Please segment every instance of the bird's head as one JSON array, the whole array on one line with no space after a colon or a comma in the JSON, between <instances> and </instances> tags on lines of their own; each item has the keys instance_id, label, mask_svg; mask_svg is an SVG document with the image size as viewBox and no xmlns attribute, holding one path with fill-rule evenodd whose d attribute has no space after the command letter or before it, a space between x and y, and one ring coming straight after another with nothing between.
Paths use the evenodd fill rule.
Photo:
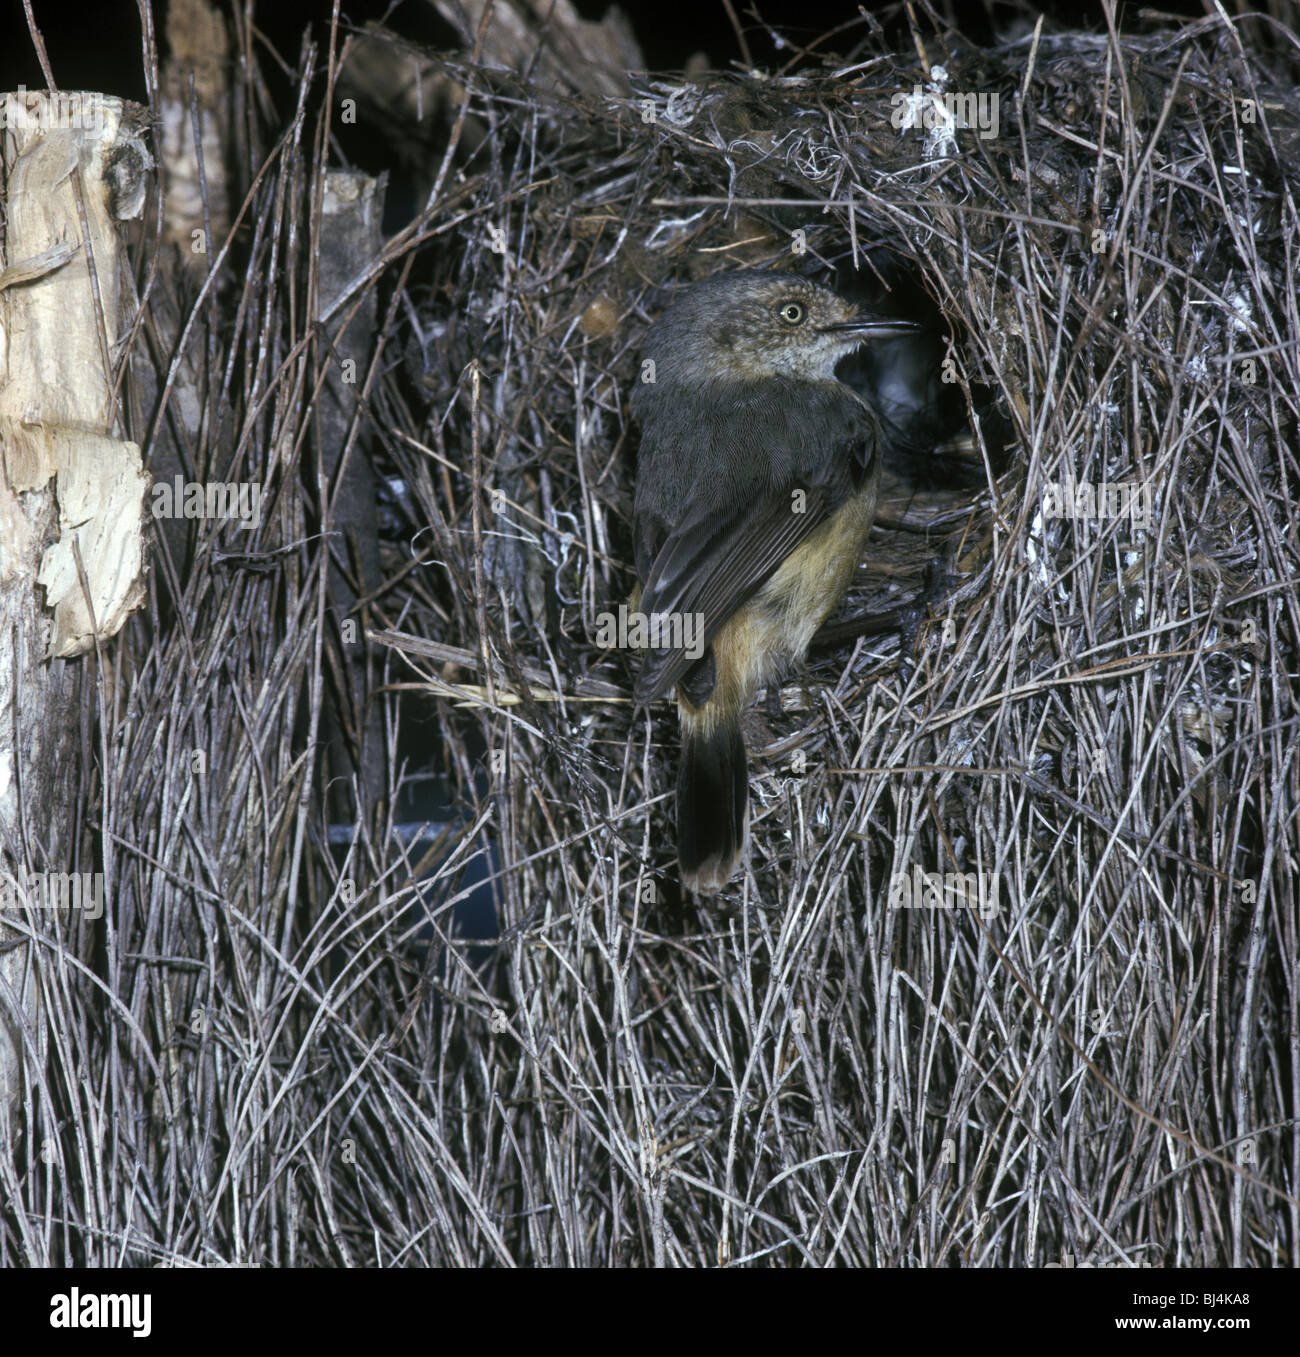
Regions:
<instances>
[{"instance_id":1,"label":"bird's head","mask_svg":"<svg viewBox=\"0 0 1300 1357\"><path fill-rule=\"evenodd\" d=\"M691 287L653 326L645 341L644 356L655 361L658 381L665 380L694 385L727 380L751 381L780 377L814 381L832 381L837 360L866 340L915 332L917 323L862 312L834 292L795 275L757 271L722 274Z\"/></svg>"}]
</instances>

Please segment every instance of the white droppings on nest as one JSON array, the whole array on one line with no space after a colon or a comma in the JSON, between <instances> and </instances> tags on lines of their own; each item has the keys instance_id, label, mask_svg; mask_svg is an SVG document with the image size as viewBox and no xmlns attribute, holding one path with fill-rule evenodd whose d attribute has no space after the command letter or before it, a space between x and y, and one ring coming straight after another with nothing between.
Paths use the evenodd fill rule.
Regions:
<instances>
[{"instance_id":1,"label":"white droppings on nest","mask_svg":"<svg viewBox=\"0 0 1300 1357\"><path fill-rule=\"evenodd\" d=\"M961 766L973 766L975 760L974 756L975 748L974 742L968 738L954 738L949 747L947 761L953 764Z\"/></svg>"},{"instance_id":2,"label":"white droppings on nest","mask_svg":"<svg viewBox=\"0 0 1300 1357\"><path fill-rule=\"evenodd\" d=\"M485 322L489 323L504 313L510 304L510 297L503 289L495 289L488 297L481 296L471 299L467 307L468 313Z\"/></svg>"},{"instance_id":3,"label":"white droppings on nest","mask_svg":"<svg viewBox=\"0 0 1300 1357\"><path fill-rule=\"evenodd\" d=\"M1050 589L1053 582L1053 576L1047 564L1044 552L1040 550L1040 544L1046 543L1046 528L1041 501L1024 539L1024 555L1030 567L1030 577L1043 589ZM1060 591L1062 598L1067 597L1063 586Z\"/></svg>"},{"instance_id":4,"label":"white droppings on nest","mask_svg":"<svg viewBox=\"0 0 1300 1357\"><path fill-rule=\"evenodd\" d=\"M957 153L956 119L944 103L930 92L914 93L908 95L901 109L900 131L917 128L926 128L926 134L922 148L922 159L926 161L949 158Z\"/></svg>"},{"instance_id":5,"label":"white droppings on nest","mask_svg":"<svg viewBox=\"0 0 1300 1357\"><path fill-rule=\"evenodd\" d=\"M1227 292L1225 299L1231 309L1230 324L1235 333L1249 333L1253 329L1254 309L1248 296L1239 289L1233 288Z\"/></svg>"}]
</instances>

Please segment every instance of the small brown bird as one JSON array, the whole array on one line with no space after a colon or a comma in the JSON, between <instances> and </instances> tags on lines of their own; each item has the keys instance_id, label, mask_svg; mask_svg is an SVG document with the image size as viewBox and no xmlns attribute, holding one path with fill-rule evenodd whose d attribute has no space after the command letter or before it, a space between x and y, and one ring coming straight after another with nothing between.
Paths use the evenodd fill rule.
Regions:
<instances>
[{"instance_id":1,"label":"small brown bird","mask_svg":"<svg viewBox=\"0 0 1300 1357\"><path fill-rule=\"evenodd\" d=\"M812 636L838 603L854 574L874 518L881 455L879 425L870 408L834 375L837 360L867 339L914 332L915 323L860 313L837 294L794 275L758 271L720 275L690 288L652 327L644 343L642 373L631 404L641 428L634 507L634 538L642 617L665 622L646 656L634 690L638 703L653 701L676 687L683 743L677 788L677 841L682 883L693 892L712 893L729 882L745 848L748 814L748 771L740 718L755 692L804 656Z\"/></svg>"}]
</instances>

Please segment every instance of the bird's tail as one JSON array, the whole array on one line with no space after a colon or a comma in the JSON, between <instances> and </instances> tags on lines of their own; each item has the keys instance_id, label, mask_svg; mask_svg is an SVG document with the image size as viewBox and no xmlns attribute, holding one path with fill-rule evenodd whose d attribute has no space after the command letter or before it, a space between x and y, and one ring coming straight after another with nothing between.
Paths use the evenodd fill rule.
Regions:
<instances>
[{"instance_id":1,"label":"bird's tail","mask_svg":"<svg viewBox=\"0 0 1300 1357\"><path fill-rule=\"evenodd\" d=\"M746 753L738 718L706 723L700 717L681 708L683 744L677 786L677 831L678 857L683 887L698 893L711 894L725 885L733 875L744 849L747 829L748 777Z\"/></svg>"}]
</instances>

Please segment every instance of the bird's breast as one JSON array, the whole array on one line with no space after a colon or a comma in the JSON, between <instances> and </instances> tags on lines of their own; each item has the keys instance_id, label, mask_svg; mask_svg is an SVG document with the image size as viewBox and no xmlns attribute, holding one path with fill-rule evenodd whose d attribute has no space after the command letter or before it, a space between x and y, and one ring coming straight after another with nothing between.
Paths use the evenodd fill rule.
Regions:
<instances>
[{"instance_id":1,"label":"bird's breast","mask_svg":"<svg viewBox=\"0 0 1300 1357\"><path fill-rule=\"evenodd\" d=\"M780 677L794 663L802 659L814 634L836 607L853 576L868 538L876 504L878 473L872 473L866 484L783 561L757 593L731 616L714 638L715 682L709 701L697 709L679 692L679 711L693 730L710 733L722 715L744 709L757 690Z\"/></svg>"},{"instance_id":2,"label":"bird's breast","mask_svg":"<svg viewBox=\"0 0 1300 1357\"><path fill-rule=\"evenodd\" d=\"M758 611L770 615L784 641L789 660L801 659L814 635L839 602L852 579L869 537L877 495L877 476L872 474L861 490L852 496L782 562L752 601Z\"/></svg>"}]
</instances>

